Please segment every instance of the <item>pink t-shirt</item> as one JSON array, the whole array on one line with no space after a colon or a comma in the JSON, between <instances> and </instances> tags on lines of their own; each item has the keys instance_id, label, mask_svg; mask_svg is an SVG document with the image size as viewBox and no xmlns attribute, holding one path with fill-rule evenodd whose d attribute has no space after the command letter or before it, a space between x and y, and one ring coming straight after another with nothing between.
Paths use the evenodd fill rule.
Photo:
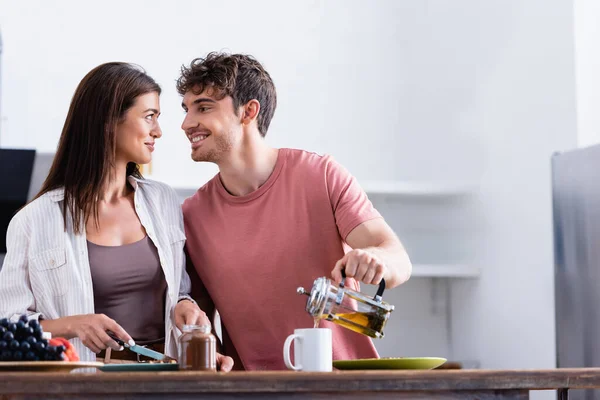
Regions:
<instances>
[{"instance_id":1,"label":"pink t-shirt","mask_svg":"<svg viewBox=\"0 0 600 400\"><path fill-rule=\"evenodd\" d=\"M245 196L236 197L228 193L217 175L183 203L183 209L188 253L199 275L221 315L222 320L246 370L285 370L282 354L284 341L295 329L313 327L313 319L305 310L307 297L296 294L297 287L302 286L309 291L315 279L322 276L329 277L336 262L344 256L346 246L343 241L354 228L365 221L381 217L357 182L348 171L329 157L294 149L280 149L275 168L268 180L257 190ZM333 359L375 358L379 357L370 338L323 320L320 327L330 327L333 331ZM355 290L359 289L356 281L349 279L346 285Z\"/></svg>"}]
</instances>

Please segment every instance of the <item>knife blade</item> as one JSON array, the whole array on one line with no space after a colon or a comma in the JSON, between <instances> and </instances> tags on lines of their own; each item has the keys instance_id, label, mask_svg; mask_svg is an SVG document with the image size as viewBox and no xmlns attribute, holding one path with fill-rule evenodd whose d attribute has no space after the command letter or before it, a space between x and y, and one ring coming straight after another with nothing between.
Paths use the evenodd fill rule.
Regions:
<instances>
[{"instance_id":1,"label":"knife blade","mask_svg":"<svg viewBox=\"0 0 600 400\"><path fill-rule=\"evenodd\" d=\"M131 351L144 356L155 359L159 361L170 361L174 359L164 354L147 348L139 345L130 346L129 344L120 339L111 331L107 331L107 334L120 345L130 350Z\"/></svg>"},{"instance_id":2,"label":"knife blade","mask_svg":"<svg viewBox=\"0 0 600 400\"><path fill-rule=\"evenodd\" d=\"M171 359L170 357L166 356L166 355L139 345L130 346L128 345L124 345L124 347L125 347L132 351L141 355L161 361L167 361Z\"/></svg>"}]
</instances>

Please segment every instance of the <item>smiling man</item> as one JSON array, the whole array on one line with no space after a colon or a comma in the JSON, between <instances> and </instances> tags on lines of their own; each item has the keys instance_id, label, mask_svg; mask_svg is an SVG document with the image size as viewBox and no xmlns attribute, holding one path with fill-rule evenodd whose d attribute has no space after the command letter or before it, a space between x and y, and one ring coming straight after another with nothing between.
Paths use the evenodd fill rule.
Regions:
<instances>
[{"instance_id":1,"label":"smiling man","mask_svg":"<svg viewBox=\"0 0 600 400\"><path fill-rule=\"evenodd\" d=\"M284 339L296 328L310 327L314 323L305 310L306 298L296 295L297 286L311 287L315 277L329 275L339 283L342 268L350 278L346 285L359 291L357 281L376 285L384 278L388 287L394 287L408 280L411 272L411 263L401 243L373 206L354 178L331 157L294 149L278 149L268 146L265 139L277 103L275 85L260 63L250 56L236 54L210 53L206 57L193 60L189 66L184 66L176 87L183 98L182 106L186 113L182 127L191 145L191 156L194 161L216 163L220 172L183 203L188 257L197 272L194 292L201 307L208 315L214 315L215 305L221 316L224 340L223 353L236 359L236 367L251 370L285 369L282 354ZM333 359L349 359L378 357L370 338L327 322L321 322L321 326L333 329Z\"/></svg>"}]
</instances>

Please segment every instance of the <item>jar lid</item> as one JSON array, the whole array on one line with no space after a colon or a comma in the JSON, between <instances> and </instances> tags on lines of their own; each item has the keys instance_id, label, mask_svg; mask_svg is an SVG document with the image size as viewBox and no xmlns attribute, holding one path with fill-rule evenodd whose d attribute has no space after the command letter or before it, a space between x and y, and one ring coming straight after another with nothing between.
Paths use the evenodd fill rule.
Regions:
<instances>
[{"instance_id":1,"label":"jar lid","mask_svg":"<svg viewBox=\"0 0 600 400\"><path fill-rule=\"evenodd\" d=\"M211 329L210 325L195 325L190 324L186 325L183 325L183 332L187 332L200 331L203 333L210 333Z\"/></svg>"}]
</instances>

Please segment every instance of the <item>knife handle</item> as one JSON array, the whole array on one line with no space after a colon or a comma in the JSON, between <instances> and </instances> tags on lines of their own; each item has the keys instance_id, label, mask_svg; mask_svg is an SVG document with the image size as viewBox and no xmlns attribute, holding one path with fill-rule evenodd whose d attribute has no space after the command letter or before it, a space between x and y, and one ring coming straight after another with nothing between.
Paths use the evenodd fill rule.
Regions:
<instances>
[{"instance_id":1,"label":"knife handle","mask_svg":"<svg viewBox=\"0 0 600 400\"><path fill-rule=\"evenodd\" d=\"M129 345L117 337L113 332L109 330L110 331L106 331L109 337L119 344L121 346L125 347L129 347Z\"/></svg>"}]
</instances>

